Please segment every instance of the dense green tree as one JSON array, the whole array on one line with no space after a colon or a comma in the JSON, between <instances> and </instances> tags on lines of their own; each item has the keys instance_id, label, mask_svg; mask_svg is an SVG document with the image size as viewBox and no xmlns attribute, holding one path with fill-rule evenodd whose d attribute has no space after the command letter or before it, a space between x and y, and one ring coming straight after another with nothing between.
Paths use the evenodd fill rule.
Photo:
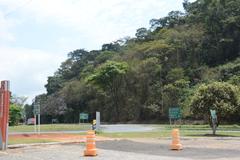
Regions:
<instances>
[{"instance_id":1,"label":"dense green tree","mask_svg":"<svg viewBox=\"0 0 240 160\"><path fill-rule=\"evenodd\" d=\"M128 67L127 63L121 62L107 61L109 62L107 62L98 68L96 69L95 73L88 78L88 81L93 83L97 85L104 90L108 92L109 95L112 99L113 103L114 107L113 105L114 116L116 121L119 121L120 107L120 98L119 91L120 91L124 76L127 72L128 71Z\"/></svg>"},{"instance_id":2,"label":"dense green tree","mask_svg":"<svg viewBox=\"0 0 240 160\"><path fill-rule=\"evenodd\" d=\"M26 117L25 116L26 120L30 118L33 118L33 106L32 105L26 104L25 106L24 104L24 109L25 115Z\"/></svg>"},{"instance_id":3,"label":"dense green tree","mask_svg":"<svg viewBox=\"0 0 240 160\"><path fill-rule=\"evenodd\" d=\"M168 84L163 87L163 100L165 108L164 109L166 114L168 113L168 109L171 107L181 107L183 110L184 105L183 104L185 100L186 96L187 98L186 94L188 94L189 90L189 81L182 79L178 79L180 80L177 80L173 83Z\"/></svg>"},{"instance_id":4,"label":"dense green tree","mask_svg":"<svg viewBox=\"0 0 240 160\"><path fill-rule=\"evenodd\" d=\"M150 40L150 36L149 31L145 28L141 28L137 29L135 36L136 36L138 40L146 40L144 41L149 40Z\"/></svg>"},{"instance_id":5,"label":"dense green tree","mask_svg":"<svg viewBox=\"0 0 240 160\"><path fill-rule=\"evenodd\" d=\"M208 118L210 118L210 109L215 110L216 110L218 119L218 122L227 118L228 118L239 109L240 101L239 93L239 89L238 87L225 82L213 82L213 83L201 85L196 91L194 95L191 100L190 105L192 112L194 115L203 117Z\"/></svg>"},{"instance_id":6,"label":"dense green tree","mask_svg":"<svg viewBox=\"0 0 240 160\"><path fill-rule=\"evenodd\" d=\"M15 104L11 104L9 110L9 125L11 126L18 125L18 124L22 118L22 110L21 106L19 106Z\"/></svg>"}]
</instances>

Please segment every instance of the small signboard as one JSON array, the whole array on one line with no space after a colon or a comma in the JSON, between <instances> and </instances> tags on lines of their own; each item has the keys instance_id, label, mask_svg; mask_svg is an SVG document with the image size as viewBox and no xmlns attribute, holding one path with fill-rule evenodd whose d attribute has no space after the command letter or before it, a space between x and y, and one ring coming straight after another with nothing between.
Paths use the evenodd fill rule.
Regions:
<instances>
[{"instance_id":1,"label":"small signboard","mask_svg":"<svg viewBox=\"0 0 240 160\"><path fill-rule=\"evenodd\" d=\"M217 119L216 110L211 110L210 108L210 111L212 119Z\"/></svg>"},{"instance_id":2,"label":"small signboard","mask_svg":"<svg viewBox=\"0 0 240 160\"><path fill-rule=\"evenodd\" d=\"M36 103L34 104L33 113L36 115L40 114L40 107L39 103Z\"/></svg>"},{"instance_id":3,"label":"small signboard","mask_svg":"<svg viewBox=\"0 0 240 160\"><path fill-rule=\"evenodd\" d=\"M175 119L173 120L181 119L181 114L180 107L171 107L173 108L169 108L169 119Z\"/></svg>"},{"instance_id":4,"label":"small signboard","mask_svg":"<svg viewBox=\"0 0 240 160\"><path fill-rule=\"evenodd\" d=\"M89 115L86 113L80 113L79 116L79 123L83 122L83 123L88 121Z\"/></svg>"},{"instance_id":5,"label":"small signboard","mask_svg":"<svg viewBox=\"0 0 240 160\"><path fill-rule=\"evenodd\" d=\"M80 113L80 120L88 120L88 114L86 113Z\"/></svg>"}]
</instances>

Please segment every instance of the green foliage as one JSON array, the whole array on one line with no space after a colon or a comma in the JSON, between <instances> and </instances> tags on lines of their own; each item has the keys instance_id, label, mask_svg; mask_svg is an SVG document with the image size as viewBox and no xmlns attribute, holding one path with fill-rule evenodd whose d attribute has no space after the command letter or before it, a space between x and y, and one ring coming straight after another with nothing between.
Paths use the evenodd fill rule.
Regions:
<instances>
[{"instance_id":1,"label":"green foliage","mask_svg":"<svg viewBox=\"0 0 240 160\"><path fill-rule=\"evenodd\" d=\"M9 117L10 115L9 120L9 125L11 126L18 125L18 124L22 117L21 112L22 112L22 108L19 106L15 104L11 104L10 106L9 113Z\"/></svg>"},{"instance_id":2,"label":"green foliage","mask_svg":"<svg viewBox=\"0 0 240 160\"><path fill-rule=\"evenodd\" d=\"M235 75L231 77L228 81L229 83L237 86L240 87L240 76Z\"/></svg>"},{"instance_id":3,"label":"green foliage","mask_svg":"<svg viewBox=\"0 0 240 160\"><path fill-rule=\"evenodd\" d=\"M149 31L145 28L141 28L137 29L137 31L135 35L136 36L138 40L149 40L150 34L149 36L150 31Z\"/></svg>"},{"instance_id":4,"label":"green foliage","mask_svg":"<svg viewBox=\"0 0 240 160\"><path fill-rule=\"evenodd\" d=\"M100 64L105 62L110 59L114 56L115 52L109 51L105 51L103 52L97 56L95 62L96 60L96 63Z\"/></svg>"},{"instance_id":5,"label":"green foliage","mask_svg":"<svg viewBox=\"0 0 240 160\"><path fill-rule=\"evenodd\" d=\"M97 85L104 89L108 88L108 87L112 88L114 84L114 81L121 76L125 75L128 69L128 67L127 63L123 62L107 61L107 62L103 64L103 65L96 69L95 73L89 77L88 77L87 81L92 82Z\"/></svg>"},{"instance_id":6,"label":"green foliage","mask_svg":"<svg viewBox=\"0 0 240 160\"><path fill-rule=\"evenodd\" d=\"M220 73L220 77L222 80L226 80L235 75L240 75L240 59L238 59L234 61L218 67Z\"/></svg>"},{"instance_id":7,"label":"green foliage","mask_svg":"<svg viewBox=\"0 0 240 160\"><path fill-rule=\"evenodd\" d=\"M96 70L90 77L88 77L87 81L92 83L98 86L102 89L107 93L107 95L111 97L111 101L113 105L112 110L113 110L113 114L115 118L114 120L118 122L120 118L119 114L121 105L120 96L121 98L121 91L123 83L123 76L126 75L127 71L128 71L128 67L127 63L123 62L108 61L102 65L98 68Z\"/></svg>"},{"instance_id":8,"label":"green foliage","mask_svg":"<svg viewBox=\"0 0 240 160\"><path fill-rule=\"evenodd\" d=\"M28 104L27 103L24 107L25 117L26 115L25 119L26 117L26 120L30 118L33 118L33 106Z\"/></svg>"},{"instance_id":9,"label":"green foliage","mask_svg":"<svg viewBox=\"0 0 240 160\"><path fill-rule=\"evenodd\" d=\"M189 104L194 115L200 116L203 117L210 116L210 109L216 110L218 115L219 119L223 119L228 117L234 113L239 109L240 100L239 93L239 88L236 86L230 84L225 82L212 82L214 83L206 84L202 84L196 91L194 95L191 100L190 104Z\"/></svg>"},{"instance_id":10,"label":"green foliage","mask_svg":"<svg viewBox=\"0 0 240 160\"><path fill-rule=\"evenodd\" d=\"M185 99L189 89L189 84L190 82L183 79L182 79L175 81L176 82L164 86L163 90L163 94L164 102L166 107L166 111L168 111L168 108L173 107L174 107L178 106L183 107L182 105Z\"/></svg>"},{"instance_id":11,"label":"green foliage","mask_svg":"<svg viewBox=\"0 0 240 160\"><path fill-rule=\"evenodd\" d=\"M205 29L205 33L204 34L206 37L202 44L202 49L204 52L202 56L206 63L212 66L216 65L222 62L228 62L228 61L236 58L239 54L240 32L239 28L240 11L238 7L236 7L240 5L240 0L198 0L192 3L185 3L185 8L188 16L187 20L192 24L202 24Z\"/></svg>"},{"instance_id":12,"label":"green foliage","mask_svg":"<svg viewBox=\"0 0 240 160\"><path fill-rule=\"evenodd\" d=\"M170 70L166 76L167 81L171 83L175 82L176 80L183 79L185 78L184 73L184 69L182 68L174 68Z\"/></svg>"},{"instance_id":13,"label":"green foliage","mask_svg":"<svg viewBox=\"0 0 240 160\"><path fill-rule=\"evenodd\" d=\"M45 86L47 90L48 94L51 94L58 91L62 88L62 81L61 77L57 76L51 76L53 77L48 77L48 82Z\"/></svg>"}]
</instances>

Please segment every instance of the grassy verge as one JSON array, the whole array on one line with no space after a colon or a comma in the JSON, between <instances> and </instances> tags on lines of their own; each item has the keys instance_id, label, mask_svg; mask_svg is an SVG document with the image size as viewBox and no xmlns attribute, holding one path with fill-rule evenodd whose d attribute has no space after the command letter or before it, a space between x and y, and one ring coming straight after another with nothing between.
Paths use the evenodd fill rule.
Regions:
<instances>
[{"instance_id":1,"label":"grassy verge","mask_svg":"<svg viewBox=\"0 0 240 160\"><path fill-rule=\"evenodd\" d=\"M98 134L101 136L103 136L113 138L162 138L171 137L171 130L162 130L164 131L160 131L142 132L127 132L109 133L105 133L103 132ZM180 135L186 137L212 137L211 132L207 131L200 131L202 132L197 131L181 130L180 131ZM217 131L217 137L240 137L240 132L231 132L221 131Z\"/></svg>"},{"instance_id":2,"label":"grassy verge","mask_svg":"<svg viewBox=\"0 0 240 160\"><path fill-rule=\"evenodd\" d=\"M82 131L91 129L91 125L89 124L43 124L45 125L41 125L41 131ZM10 126L9 129L10 132L33 132L34 130L34 125L20 125L18 126Z\"/></svg>"},{"instance_id":3,"label":"grassy verge","mask_svg":"<svg viewBox=\"0 0 240 160\"><path fill-rule=\"evenodd\" d=\"M173 126L167 125L151 125L157 128L165 129L169 130L175 127L185 130L211 130L210 126L208 125L174 125L176 126L172 125ZM218 130L222 130L223 131L225 130L240 131L240 125L236 124L232 125L220 125L218 126Z\"/></svg>"}]
</instances>

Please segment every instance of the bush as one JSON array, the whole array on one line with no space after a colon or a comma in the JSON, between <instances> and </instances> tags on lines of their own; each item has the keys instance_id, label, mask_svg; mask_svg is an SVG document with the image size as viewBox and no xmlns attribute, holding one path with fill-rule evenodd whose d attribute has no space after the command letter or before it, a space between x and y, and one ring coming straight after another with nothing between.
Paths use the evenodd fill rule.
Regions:
<instances>
[{"instance_id":1,"label":"bush","mask_svg":"<svg viewBox=\"0 0 240 160\"><path fill-rule=\"evenodd\" d=\"M190 107L193 114L197 116L206 117L206 116L210 117L210 109L218 111L217 112L218 119L222 119L227 118L231 115L237 112L239 107L239 89L237 86L224 82L215 82L208 84L204 84L200 86L199 87L191 99L190 103Z\"/></svg>"},{"instance_id":2,"label":"bush","mask_svg":"<svg viewBox=\"0 0 240 160\"><path fill-rule=\"evenodd\" d=\"M21 112L22 108L14 104L11 104L10 107L9 114L10 116L9 121L9 125L11 126L18 125L18 124L22 117L21 116Z\"/></svg>"}]
</instances>

